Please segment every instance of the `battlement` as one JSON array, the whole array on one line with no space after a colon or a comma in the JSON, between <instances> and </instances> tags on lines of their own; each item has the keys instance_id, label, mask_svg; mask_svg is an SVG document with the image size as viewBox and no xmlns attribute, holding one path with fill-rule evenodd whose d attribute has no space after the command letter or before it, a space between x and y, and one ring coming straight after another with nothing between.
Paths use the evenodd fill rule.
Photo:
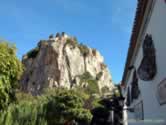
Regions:
<instances>
[{"instance_id":1,"label":"battlement","mask_svg":"<svg viewBox=\"0 0 166 125\"><path fill-rule=\"evenodd\" d=\"M65 32L59 33L59 31L55 36L52 34L49 36L49 40L55 40L55 41L69 38L69 37Z\"/></svg>"}]
</instances>

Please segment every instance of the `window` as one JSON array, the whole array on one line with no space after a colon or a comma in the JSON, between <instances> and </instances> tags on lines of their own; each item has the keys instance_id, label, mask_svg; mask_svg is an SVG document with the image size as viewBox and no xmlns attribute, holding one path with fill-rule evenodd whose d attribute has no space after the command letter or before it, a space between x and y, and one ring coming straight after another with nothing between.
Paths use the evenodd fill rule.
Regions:
<instances>
[{"instance_id":1,"label":"window","mask_svg":"<svg viewBox=\"0 0 166 125\"><path fill-rule=\"evenodd\" d=\"M128 86L127 96L127 100L126 105L129 107L131 103L131 97L130 88Z\"/></svg>"},{"instance_id":2,"label":"window","mask_svg":"<svg viewBox=\"0 0 166 125\"><path fill-rule=\"evenodd\" d=\"M136 72L136 69L133 74L133 78L131 84L131 102L133 102L133 100L138 98L140 93L139 87L138 84L138 80Z\"/></svg>"},{"instance_id":3,"label":"window","mask_svg":"<svg viewBox=\"0 0 166 125\"><path fill-rule=\"evenodd\" d=\"M136 120L144 120L144 114L143 105L143 101L140 102L134 106L134 108L135 116Z\"/></svg>"}]
</instances>

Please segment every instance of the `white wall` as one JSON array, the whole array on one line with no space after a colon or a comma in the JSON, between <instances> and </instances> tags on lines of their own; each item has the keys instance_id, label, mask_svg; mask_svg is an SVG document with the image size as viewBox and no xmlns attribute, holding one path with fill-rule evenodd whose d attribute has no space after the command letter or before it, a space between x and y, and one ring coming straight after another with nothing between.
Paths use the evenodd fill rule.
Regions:
<instances>
[{"instance_id":1,"label":"white wall","mask_svg":"<svg viewBox=\"0 0 166 125\"><path fill-rule=\"evenodd\" d=\"M131 107L136 104L142 100L143 100L144 112L144 119L147 120L165 120L166 122L166 104L164 105L160 105L157 99L157 87L160 82L164 79L166 78L166 2L163 0L156 0L154 7L152 11L152 14L147 26L147 29L145 29L145 33L144 36L141 36L144 40L145 34L151 34L153 39L156 51L156 52L157 74L153 80L148 82L144 81L143 81L139 79L139 87L141 91L141 95L140 95L139 99L135 100L135 101L131 106ZM141 45L138 51L134 64L134 66L135 66L137 70L139 66L143 57L142 49L142 45L143 41L138 41L141 42ZM130 73L129 79L128 79L127 83L128 85L126 86L130 86L130 85L132 78L133 73ZM132 119L134 114L130 113L129 114L129 120L131 117Z\"/></svg>"},{"instance_id":2,"label":"white wall","mask_svg":"<svg viewBox=\"0 0 166 125\"><path fill-rule=\"evenodd\" d=\"M157 87L160 82L164 79L166 78L166 4L165 0L156 0L156 3L154 7L150 21L147 28L146 33L151 34L152 34L153 40L154 40L154 44L156 49L156 56L157 70L157 74L154 80L146 84L151 84L152 92L151 91L152 96L151 99L151 103L149 102L152 107L153 110L151 112L155 115L149 115L151 114L147 113L147 116L155 116L156 114L156 118L158 115L158 118L162 118L166 120L166 105L162 105L161 107L157 100L157 94L156 96L157 91ZM150 112L150 110L147 106L147 112ZM157 113L154 113L155 111ZM142 83L145 84L147 83Z\"/></svg>"}]
</instances>

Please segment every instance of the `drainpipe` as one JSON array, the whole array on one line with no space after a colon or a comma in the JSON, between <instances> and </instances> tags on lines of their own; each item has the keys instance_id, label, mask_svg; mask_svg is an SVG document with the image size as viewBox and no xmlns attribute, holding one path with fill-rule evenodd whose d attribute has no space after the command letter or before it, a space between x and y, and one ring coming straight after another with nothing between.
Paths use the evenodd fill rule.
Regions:
<instances>
[{"instance_id":1,"label":"drainpipe","mask_svg":"<svg viewBox=\"0 0 166 125\"><path fill-rule=\"evenodd\" d=\"M128 110L130 112L134 112L134 108L127 107L126 103L123 108L123 125L128 125L129 121L128 120Z\"/></svg>"},{"instance_id":2,"label":"drainpipe","mask_svg":"<svg viewBox=\"0 0 166 125\"><path fill-rule=\"evenodd\" d=\"M114 109L112 107L111 110L109 112L109 117L108 122L112 124L110 125L114 125Z\"/></svg>"},{"instance_id":3,"label":"drainpipe","mask_svg":"<svg viewBox=\"0 0 166 125\"><path fill-rule=\"evenodd\" d=\"M125 104L123 108L123 125L128 125L128 118L127 109L127 105Z\"/></svg>"}]
</instances>

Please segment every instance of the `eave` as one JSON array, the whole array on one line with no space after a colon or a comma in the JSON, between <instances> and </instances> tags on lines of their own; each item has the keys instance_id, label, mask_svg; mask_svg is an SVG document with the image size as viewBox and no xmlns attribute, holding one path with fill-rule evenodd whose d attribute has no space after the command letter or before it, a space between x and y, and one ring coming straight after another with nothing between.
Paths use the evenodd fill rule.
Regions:
<instances>
[{"instance_id":1,"label":"eave","mask_svg":"<svg viewBox=\"0 0 166 125\"><path fill-rule=\"evenodd\" d=\"M134 52L135 49L138 41L137 42L138 37L141 27L145 13L148 3L148 0L138 0L137 6L136 13L134 21L134 23L131 36L130 41L128 52L126 62L124 71L122 79L122 85L125 86L126 86L126 84L125 82L128 72L129 74L128 70L129 72L128 68L130 65Z\"/></svg>"}]
</instances>

